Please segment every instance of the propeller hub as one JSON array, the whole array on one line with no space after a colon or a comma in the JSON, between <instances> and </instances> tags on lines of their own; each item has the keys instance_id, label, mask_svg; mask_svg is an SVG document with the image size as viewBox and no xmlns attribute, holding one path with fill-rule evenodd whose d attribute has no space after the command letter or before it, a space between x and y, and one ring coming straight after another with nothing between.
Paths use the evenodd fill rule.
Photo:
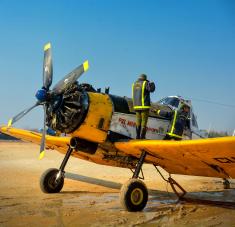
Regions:
<instances>
[{"instance_id":1,"label":"propeller hub","mask_svg":"<svg viewBox=\"0 0 235 227\"><path fill-rule=\"evenodd\" d=\"M36 94L35 97L39 100L37 101L43 102L47 100L47 90L43 88L41 89L39 89Z\"/></svg>"}]
</instances>

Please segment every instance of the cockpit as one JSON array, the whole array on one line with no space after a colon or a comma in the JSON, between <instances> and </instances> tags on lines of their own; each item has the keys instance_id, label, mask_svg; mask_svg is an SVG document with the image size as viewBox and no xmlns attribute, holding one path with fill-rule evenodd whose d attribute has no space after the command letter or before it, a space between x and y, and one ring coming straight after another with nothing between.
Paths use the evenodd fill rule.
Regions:
<instances>
[{"instance_id":1,"label":"cockpit","mask_svg":"<svg viewBox=\"0 0 235 227\"><path fill-rule=\"evenodd\" d=\"M177 97L168 97L161 99L158 103L160 104L169 106L169 105L175 108L178 108L179 107L180 99Z\"/></svg>"},{"instance_id":2,"label":"cockpit","mask_svg":"<svg viewBox=\"0 0 235 227\"><path fill-rule=\"evenodd\" d=\"M167 106L173 109L179 109L182 103L188 103L191 107L191 102L188 100L186 100L182 98L179 96L169 96L164 98L159 101L158 100L158 104L162 105ZM197 119L194 113L193 114L192 106L191 109L191 127L195 127L193 128L198 129Z\"/></svg>"}]
</instances>

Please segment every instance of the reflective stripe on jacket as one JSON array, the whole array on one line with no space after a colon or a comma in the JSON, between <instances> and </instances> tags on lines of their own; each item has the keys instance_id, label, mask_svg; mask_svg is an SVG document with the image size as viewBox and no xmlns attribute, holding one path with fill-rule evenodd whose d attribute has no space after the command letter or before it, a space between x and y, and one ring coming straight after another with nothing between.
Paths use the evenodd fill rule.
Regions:
<instances>
[{"instance_id":1,"label":"reflective stripe on jacket","mask_svg":"<svg viewBox=\"0 0 235 227\"><path fill-rule=\"evenodd\" d=\"M168 133L166 134L172 137L179 139L182 139L183 132L186 125L187 125L187 121L188 117L186 116L189 115L181 110L167 111L162 110L158 110L157 113L158 115L166 118L171 119L171 127Z\"/></svg>"},{"instance_id":2,"label":"reflective stripe on jacket","mask_svg":"<svg viewBox=\"0 0 235 227\"><path fill-rule=\"evenodd\" d=\"M171 127L170 131L166 134L170 136L178 139L182 139L182 135L183 133L184 127L181 123L180 121L179 123L179 116L177 110L175 110L174 113L171 125Z\"/></svg>"},{"instance_id":3,"label":"reflective stripe on jacket","mask_svg":"<svg viewBox=\"0 0 235 227\"><path fill-rule=\"evenodd\" d=\"M150 108L150 93L146 88L148 82L146 80L144 81L139 80L134 83L133 83L132 87L132 91L133 107L135 110L139 110L148 109Z\"/></svg>"}]
</instances>

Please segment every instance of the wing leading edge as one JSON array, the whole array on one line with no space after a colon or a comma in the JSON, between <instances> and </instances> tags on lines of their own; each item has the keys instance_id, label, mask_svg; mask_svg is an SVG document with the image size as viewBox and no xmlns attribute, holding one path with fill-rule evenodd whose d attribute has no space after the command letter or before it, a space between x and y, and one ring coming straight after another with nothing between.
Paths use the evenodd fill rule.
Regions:
<instances>
[{"instance_id":1,"label":"wing leading edge","mask_svg":"<svg viewBox=\"0 0 235 227\"><path fill-rule=\"evenodd\" d=\"M178 174L210 177L229 178L235 179L235 137L224 137L222 138L205 139L199 140L171 141L149 140L135 140L127 142L119 142L115 143L116 148L125 153L139 158L142 150L147 151L146 162L161 166L163 168L171 174Z\"/></svg>"},{"instance_id":2,"label":"wing leading edge","mask_svg":"<svg viewBox=\"0 0 235 227\"><path fill-rule=\"evenodd\" d=\"M41 137L41 135L42 134L31 131L21 129L5 127L1 127L0 130L3 134L6 134L22 140L25 141L34 143L40 145ZM51 149L55 149L63 152L67 150L70 142L70 137L58 137L54 136L46 135L46 146Z\"/></svg>"}]
</instances>

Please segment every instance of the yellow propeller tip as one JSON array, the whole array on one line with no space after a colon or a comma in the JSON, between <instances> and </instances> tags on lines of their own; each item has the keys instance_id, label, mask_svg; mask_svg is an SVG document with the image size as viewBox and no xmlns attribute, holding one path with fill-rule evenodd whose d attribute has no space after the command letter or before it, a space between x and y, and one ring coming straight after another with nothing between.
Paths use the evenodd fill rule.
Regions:
<instances>
[{"instance_id":1,"label":"yellow propeller tip","mask_svg":"<svg viewBox=\"0 0 235 227\"><path fill-rule=\"evenodd\" d=\"M83 63L84 72L86 72L89 68L89 64L88 60Z\"/></svg>"},{"instance_id":2,"label":"yellow propeller tip","mask_svg":"<svg viewBox=\"0 0 235 227\"><path fill-rule=\"evenodd\" d=\"M8 125L6 126L11 127L12 123L12 119L11 118L8 122Z\"/></svg>"},{"instance_id":3,"label":"yellow propeller tip","mask_svg":"<svg viewBox=\"0 0 235 227\"><path fill-rule=\"evenodd\" d=\"M44 157L45 153L45 151L41 151L43 152L40 152L39 159L40 160Z\"/></svg>"},{"instance_id":4,"label":"yellow propeller tip","mask_svg":"<svg viewBox=\"0 0 235 227\"><path fill-rule=\"evenodd\" d=\"M44 51L45 51L51 48L51 43L47 43L44 47Z\"/></svg>"}]
</instances>

